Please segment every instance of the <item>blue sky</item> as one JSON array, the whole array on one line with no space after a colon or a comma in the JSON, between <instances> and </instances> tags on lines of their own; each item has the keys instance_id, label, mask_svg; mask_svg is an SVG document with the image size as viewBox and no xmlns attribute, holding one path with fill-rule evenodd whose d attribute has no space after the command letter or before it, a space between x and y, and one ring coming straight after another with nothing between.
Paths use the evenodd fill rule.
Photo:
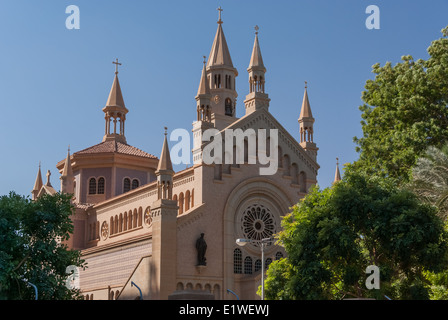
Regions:
<instances>
[{"instance_id":1,"label":"blue sky","mask_svg":"<svg viewBox=\"0 0 448 320\"><path fill-rule=\"evenodd\" d=\"M360 117L361 94L367 79L372 79L371 66L376 63L397 62L405 55L427 59L427 48L432 41L441 37L440 30L448 25L448 1L386 0L230 0L150 1L98 0L94 1L32 0L1 0L0 5L0 153L0 195L13 191L30 196L40 160L43 172L52 171L52 184L58 191L60 184L55 164L66 156L68 144L74 152L101 142L104 131L104 108L114 75L113 61L117 58L123 63L119 76L126 105L129 110L126 125L127 143L158 156L161 149L164 127L190 129L196 115L195 98L202 68L202 56L209 54L217 26L217 6L222 6L223 27L234 65L238 70L237 87L238 93L237 116L245 114L243 100L248 92L247 71L254 39L254 25L260 26L259 39L266 69L266 90L271 99L270 111L291 134L298 139L298 119L304 88L304 81L308 81L308 91L315 122L315 140L319 148L318 159L320 166L318 181L323 188L329 186L334 178L335 158L339 156L341 164L355 161L357 157L353 136L361 136ZM368 30L364 24L368 16L365 12L368 5L377 5L380 10L380 30ZM80 30L67 30L65 8L76 4L80 10Z\"/></svg>"}]
</instances>

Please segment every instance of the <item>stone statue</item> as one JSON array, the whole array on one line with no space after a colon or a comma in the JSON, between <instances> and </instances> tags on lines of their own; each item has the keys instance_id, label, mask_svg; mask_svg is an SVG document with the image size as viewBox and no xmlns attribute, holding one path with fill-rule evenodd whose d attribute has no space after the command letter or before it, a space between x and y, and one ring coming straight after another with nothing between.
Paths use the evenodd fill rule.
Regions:
<instances>
[{"instance_id":1,"label":"stone statue","mask_svg":"<svg viewBox=\"0 0 448 320\"><path fill-rule=\"evenodd\" d=\"M201 233L200 239L199 237L196 242L197 255L198 263L197 265L200 265L205 266L206 264L205 251L206 253L207 246L206 242L204 238L204 233Z\"/></svg>"}]
</instances>

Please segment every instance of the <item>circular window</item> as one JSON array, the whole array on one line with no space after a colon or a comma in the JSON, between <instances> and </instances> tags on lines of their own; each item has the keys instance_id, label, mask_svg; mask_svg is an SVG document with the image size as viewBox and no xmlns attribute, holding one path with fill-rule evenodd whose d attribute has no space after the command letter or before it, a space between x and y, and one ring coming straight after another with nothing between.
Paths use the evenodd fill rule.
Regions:
<instances>
[{"instance_id":1,"label":"circular window","mask_svg":"<svg viewBox=\"0 0 448 320\"><path fill-rule=\"evenodd\" d=\"M147 227L150 227L152 224L152 218L151 211L150 207L148 207L145 209L144 218L144 222Z\"/></svg>"},{"instance_id":2,"label":"circular window","mask_svg":"<svg viewBox=\"0 0 448 320\"><path fill-rule=\"evenodd\" d=\"M243 213L241 217L241 230L245 238L256 241L261 241L262 239L271 237L276 231L276 223L274 217L268 208L262 205L258 204L256 205L252 205L246 208ZM254 245L259 246L259 243Z\"/></svg>"},{"instance_id":3,"label":"circular window","mask_svg":"<svg viewBox=\"0 0 448 320\"><path fill-rule=\"evenodd\" d=\"M104 241L105 240L107 239L109 234L109 229L108 224L105 220L102 224L101 229L101 235Z\"/></svg>"}]
</instances>

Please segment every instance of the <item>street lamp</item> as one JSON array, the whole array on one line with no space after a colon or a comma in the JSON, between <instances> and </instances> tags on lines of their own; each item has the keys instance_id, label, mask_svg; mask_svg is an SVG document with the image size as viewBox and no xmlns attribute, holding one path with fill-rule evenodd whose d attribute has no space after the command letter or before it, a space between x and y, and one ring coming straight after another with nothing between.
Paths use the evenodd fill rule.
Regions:
<instances>
[{"instance_id":1,"label":"street lamp","mask_svg":"<svg viewBox=\"0 0 448 320\"><path fill-rule=\"evenodd\" d=\"M236 244L242 247L246 245L248 243L260 243L261 245L261 260L262 264L261 279L262 291L261 300L264 300L264 271L265 267L264 254L264 250L267 244L273 240L273 238L264 238L259 241L250 239L248 239L240 238L236 240Z\"/></svg>"}]
</instances>

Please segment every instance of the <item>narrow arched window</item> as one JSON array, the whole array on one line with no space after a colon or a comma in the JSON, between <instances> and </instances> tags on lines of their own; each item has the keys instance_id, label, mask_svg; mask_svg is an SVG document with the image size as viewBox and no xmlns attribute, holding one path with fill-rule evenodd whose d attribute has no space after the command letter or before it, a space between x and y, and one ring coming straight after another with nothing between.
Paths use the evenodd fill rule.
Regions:
<instances>
[{"instance_id":1,"label":"narrow arched window","mask_svg":"<svg viewBox=\"0 0 448 320\"><path fill-rule=\"evenodd\" d=\"M240 249L236 248L234 251L234 273L237 274L241 274L242 272L242 253Z\"/></svg>"},{"instance_id":2,"label":"narrow arched window","mask_svg":"<svg viewBox=\"0 0 448 320\"><path fill-rule=\"evenodd\" d=\"M125 193L129 191L130 191L131 183L130 179L129 178L125 178L123 182L123 193Z\"/></svg>"},{"instance_id":3,"label":"narrow arched window","mask_svg":"<svg viewBox=\"0 0 448 320\"><path fill-rule=\"evenodd\" d=\"M97 188L98 192L96 193L100 194L104 194L105 190L105 179L102 177L98 179L98 190Z\"/></svg>"},{"instance_id":4,"label":"narrow arched window","mask_svg":"<svg viewBox=\"0 0 448 320\"><path fill-rule=\"evenodd\" d=\"M228 116L233 116L233 107L232 102L230 98L226 98L225 103L225 115Z\"/></svg>"},{"instance_id":5,"label":"narrow arched window","mask_svg":"<svg viewBox=\"0 0 448 320\"><path fill-rule=\"evenodd\" d=\"M96 180L95 178L91 178L89 181L89 194L96 194L97 189L97 185Z\"/></svg>"},{"instance_id":6,"label":"narrow arched window","mask_svg":"<svg viewBox=\"0 0 448 320\"><path fill-rule=\"evenodd\" d=\"M244 260L244 273L247 274L252 274L252 257L251 259L248 255Z\"/></svg>"},{"instance_id":7,"label":"narrow arched window","mask_svg":"<svg viewBox=\"0 0 448 320\"><path fill-rule=\"evenodd\" d=\"M256 272L260 270L261 270L261 266L262 264L260 259L259 259L255 261L255 269L254 271Z\"/></svg>"},{"instance_id":8,"label":"narrow arched window","mask_svg":"<svg viewBox=\"0 0 448 320\"><path fill-rule=\"evenodd\" d=\"M133 179L132 182L132 189L135 189L139 187L139 180L135 179Z\"/></svg>"}]
</instances>

